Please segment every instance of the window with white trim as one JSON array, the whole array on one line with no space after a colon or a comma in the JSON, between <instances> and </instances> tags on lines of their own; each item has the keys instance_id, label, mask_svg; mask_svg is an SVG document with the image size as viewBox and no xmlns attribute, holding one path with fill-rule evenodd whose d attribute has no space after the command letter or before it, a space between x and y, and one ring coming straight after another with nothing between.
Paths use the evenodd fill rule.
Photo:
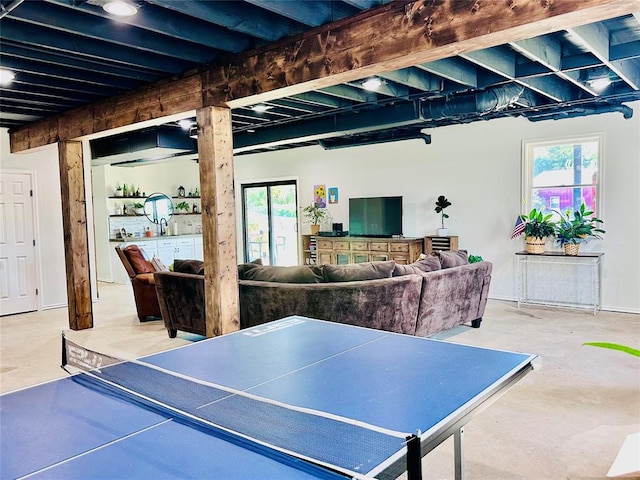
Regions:
<instances>
[{"instance_id":1,"label":"window with white trim","mask_svg":"<svg viewBox=\"0 0 640 480\"><path fill-rule=\"evenodd\" d=\"M523 213L527 213L533 208L547 212L562 212L578 210L583 203L598 216L600 208L600 177L603 139L601 133L589 136L541 141L523 141L523 196L526 202L522 209Z\"/></svg>"}]
</instances>

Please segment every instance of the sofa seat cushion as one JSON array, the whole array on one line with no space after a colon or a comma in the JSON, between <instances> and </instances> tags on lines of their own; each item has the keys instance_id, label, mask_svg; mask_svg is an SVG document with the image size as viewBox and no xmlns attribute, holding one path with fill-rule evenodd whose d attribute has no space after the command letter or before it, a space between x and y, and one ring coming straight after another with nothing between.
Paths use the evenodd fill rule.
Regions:
<instances>
[{"instance_id":1,"label":"sofa seat cushion","mask_svg":"<svg viewBox=\"0 0 640 480\"><path fill-rule=\"evenodd\" d=\"M336 265L328 264L324 265L324 276L325 282L345 282L352 281L373 280L387 278L391 278L395 265L395 261L387 261L369 262L341 265Z\"/></svg>"},{"instance_id":2,"label":"sofa seat cushion","mask_svg":"<svg viewBox=\"0 0 640 480\"><path fill-rule=\"evenodd\" d=\"M432 255L426 256L425 254L424 257L409 265L404 265L396 264L393 272L393 276L402 276L417 273L417 274L440 270L441 269L441 265L439 257Z\"/></svg>"},{"instance_id":3,"label":"sofa seat cushion","mask_svg":"<svg viewBox=\"0 0 640 480\"><path fill-rule=\"evenodd\" d=\"M153 273L155 269L151 262L145 259L144 255L141 249L136 245L129 245L124 248L123 251L133 269L136 274Z\"/></svg>"},{"instance_id":4,"label":"sofa seat cushion","mask_svg":"<svg viewBox=\"0 0 640 480\"><path fill-rule=\"evenodd\" d=\"M437 256L439 257L441 265L443 269L461 266L468 264L468 258L466 250L459 250L457 251L443 251L437 252Z\"/></svg>"},{"instance_id":5,"label":"sofa seat cushion","mask_svg":"<svg viewBox=\"0 0 640 480\"><path fill-rule=\"evenodd\" d=\"M173 269L175 272L193 274L200 275L204 275L204 262L200 260L191 259L185 260L179 259L175 259L173 265Z\"/></svg>"},{"instance_id":6,"label":"sofa seat cushion","mask_svg":"<svg viewBox=\"0 0 640 480\"><path fill-rule=\"evenodd\" d=\"M239 274L240 280L247 280L283 283L309 284L314 283L322 283L324 278L322 266L275 266L252 264L244 264L242 269L239 269Z\"/></svg>"}]
</instances>

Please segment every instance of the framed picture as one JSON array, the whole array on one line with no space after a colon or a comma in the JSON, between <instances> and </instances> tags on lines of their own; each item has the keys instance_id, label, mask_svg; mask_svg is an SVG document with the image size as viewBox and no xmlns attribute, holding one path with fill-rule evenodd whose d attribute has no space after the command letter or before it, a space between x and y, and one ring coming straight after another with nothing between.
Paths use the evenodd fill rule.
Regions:
<instances>
[{"instance_id":1,"label":"framed picture","mask_svg":"<svg viewBox=\"0 0 640 480\"><path fill-rule=\"evenodd\" d=\"M337 204L338 202L338 188L336 187L330 187L328 190L328 200L329 204Z\"/></svg>"}]
</instances>

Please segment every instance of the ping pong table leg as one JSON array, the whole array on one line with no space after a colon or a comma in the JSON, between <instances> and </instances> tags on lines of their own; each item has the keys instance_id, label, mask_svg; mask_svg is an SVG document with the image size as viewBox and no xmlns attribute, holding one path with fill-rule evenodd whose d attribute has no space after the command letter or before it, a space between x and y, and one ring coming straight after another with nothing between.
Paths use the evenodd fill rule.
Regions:
<instances>
[{"instance_id":1,"label":"ping pong table leg","mask_svg":"<svg viewBox=\"0 0 640 480\"><path fill-rule=\"evenodd\" d=\"M463 480L464 478L463 459L464 461L463 442L464 427L460 427L460 429L454 432L454 446L455 468L455 480Z\"/></svg>"},{"instance_id":2,"label":"ping pong table leg","mask_svg":"<svg viewBox=\"0 0 640 480\"><path fill-rule=\"evenodd\" d=\"M419 435L413 435L407 438L407 480L422 480L421 455L421 444Z\"/></svg>"}]
</instances>

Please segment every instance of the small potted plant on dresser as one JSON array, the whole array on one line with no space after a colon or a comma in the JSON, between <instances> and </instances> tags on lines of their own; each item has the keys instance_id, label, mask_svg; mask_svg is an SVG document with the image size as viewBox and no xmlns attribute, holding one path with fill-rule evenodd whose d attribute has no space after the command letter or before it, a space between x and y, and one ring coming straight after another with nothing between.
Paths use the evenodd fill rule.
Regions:
<instances>
[{"instance_id":1,"label":"small potted plant on dresser","mask_svg":"<svg viewBox=\"0 0 640 480\"><path fill-rule=\"evenodd\" d=\"M578 255L580 243L586 242L590 238L602 238L601 234L605 234L605 230L599 228L597 224L604 222L595 216L593 211L589 211L583 202L579 209L573 212L573 218L570 217L571 211L567 210L564 215L560 211L560 220L555 226L555 232L558 242L564 249L566 255Z\"/></svg>"},{"instance_id":2,"label":"small potted plant on dresser","mask_svg":"<svg viewBox=\"0 0 640 480\"><path fill-rule=\"evenodd\" d=\"M441 215L441 228L438 228L438 235L442 237L448 236L448 228L445 227L445 219L450 217L443 211L448 207L452 205L452 204L444 195L441 195L437 198L435 212Z\"/></svg>"},{"instance_id":3,"label":"small potted plant on dresser","mask_svg":"<svg viewBox=\"0 0 640 480\"><path fill-rule=\"evenodd\" d=\"M313 203L303 208L304 215L308 218L311 223L310 227L312 235L317 235L320 227L319 222L324 219L327 213L327 210L315 203Z\"/></svg>"},{"instance_id":4,"label":"small potted plant on dresser","mask_svg":"<svg viewBox=\"0 0 640 480\"><path fill-rule=\"evenodd\" d=\"M552 214L546 214L533 208L528 215L520 215L520 218L525 225L524 229L525 237L525 249L527 253L538 254L544 254L546 238L555 236L555 225L552 220Z\"/></svg>"}]
</instances>

